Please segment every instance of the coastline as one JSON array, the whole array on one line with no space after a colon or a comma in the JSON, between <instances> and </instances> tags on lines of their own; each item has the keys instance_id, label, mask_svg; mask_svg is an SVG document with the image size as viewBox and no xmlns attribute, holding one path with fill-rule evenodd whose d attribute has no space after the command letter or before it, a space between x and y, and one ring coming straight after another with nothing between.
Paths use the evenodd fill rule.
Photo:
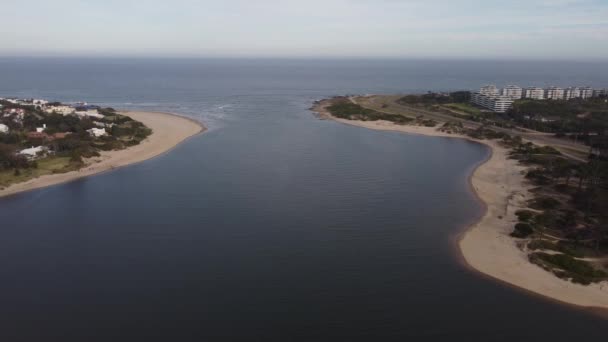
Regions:
<instances>
[{"instance_id":1,"label":"coastline","mask_svg":"<svg viewBox=\"0 0 608 342\"><path fill-rule=\"evenodd\" d=\"M86 161L87 165L79 170L59 174L47 175L10 186L0 190L0 198L37 189L68 182L145 161L166 153L184 141L205 131L206 127L201 123L193 119L169 113L132 111L120 111L128 116L152 129L153 133L141 143L123 150L115 151L102 151L100 157L92 158Z\"/></svg>"},{"instance_id":2,"label":"coastline","mask_svg":"<svg viewBox=\"0 0 608 342\"><path fill-rule=\"evenodd\" d=\"M482 144L490 148L490 154L486 160L479 163L469 177L469 183L476 197L485 207L483 214L479 216L479 220L468 227L456 237L459 251L465 266L483 275L538 295L563 303L598 311L605 317L608 312L608 282L597 283L586 286L569 282L559 278L528 261L527 255L518 246L518 240L509 236L517 220L515 212L523 208L530 195L528 191L533 187L526 182L524 175L525 166L518 165L516 160L508 159L508 150L494 141L486 140L477 140L467 136L442 132L433 127L399 125L386 121L355 121L333 117L326 109L326 105L322 101L312 108L319 118L332 120L349 125L371 129L439 137L461 138Z\"/></svg>"}]
</instances>

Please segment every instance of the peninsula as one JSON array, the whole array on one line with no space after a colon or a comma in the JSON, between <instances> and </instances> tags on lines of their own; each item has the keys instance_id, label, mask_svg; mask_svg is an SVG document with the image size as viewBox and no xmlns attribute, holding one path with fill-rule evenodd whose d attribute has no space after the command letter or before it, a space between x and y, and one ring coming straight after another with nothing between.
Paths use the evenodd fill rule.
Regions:
<instances>
[{"instance_id":1,"label":"peninsula","mask_svg":"<svg viewBox=\"0 0 608 342\"><path fill-rule=\"evenodd\" d=\"M111 108L101 108L84 104L68 105L37 100L0 99L1 122L0 127L0 197L70 181L143 161L165 153L186 139L204 131L205 127L195 120L171 114L152 112L119 112Z\"/></svg>"},{"instance_id":2,"label":"peninsula","mask_svg":"<svg viewBox=\"0 0 608 342\"><path fill-rule=\"evenodd\" d=\"M551 132L549 127L566 127L554 121L537 121L526 113L527 106L533 107L536 114L542 113L545 106L557 106L555 101L515 101L514 108L503 114L498 114L472 104L470 92L455 92L418 95L376 95L336 97L315 102L311 109L322 119L330 119L341 123L372 129L445 137L468 139L488 146L492 151L490 157L476 168L471 178L471 186L486 208L484 216L459 236L458 243L463 259L469 267L504 282L565 303L591 308L608 309L608 236L605 213L606 197L606 148L587 126L584 132ZM564 107L574 110L574 117L583 120L608 110L608 105L605 97L587 100L573 99L564 102ZM568 110L562 110L569 126L576 127ZM544 132L523 128L531 126L547 128ZM585 116L576 111L581 108L592 108ZM603 126L599 123L596 128L603 131Z\"/></svg>"}]
</instances>

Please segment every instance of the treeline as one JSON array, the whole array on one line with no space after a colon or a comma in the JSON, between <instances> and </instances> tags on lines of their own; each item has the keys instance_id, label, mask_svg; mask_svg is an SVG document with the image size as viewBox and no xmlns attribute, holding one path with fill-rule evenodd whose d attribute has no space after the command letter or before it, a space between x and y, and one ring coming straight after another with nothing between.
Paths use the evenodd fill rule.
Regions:
<instances>
[{"instance_id":1,"label":"treeline","mask_svg":"<svg viewBox=\"0 0 608 342\"><path fill-rule=\"evenodd\" d=\"M588 99L554 100L536 100L526 99L515 101L512 108L507 113L508 117L516 122L520 126L544 132L549 132L558 134L575 133L582 135L597 134L604 134L608 129L608 102L603 98L592 98Z\"/></svg>"},{"instance_id":2,"label":"treeline","mask_svg":"<svg viewBox=\"0 0 608 342\"><path fill-rule=\"evenodd\" d=\"M528 143L517 146L511 153L512 157L531 167L525 177L537 186L533 191L535 197L527 203L530 209L517 212L519 220L512 235L519 238L534 238L528 244L528 249L535 252L530 254L530 260L558 276L579 283L586 284L607 279L608 275L600 264L596 267L589 263L578 258L602 256L608 254L608 162L596 158L584 163L566 159L551 147L539 147ZM561 254L546 254L543 250L557 251Z\"/></svg>"},{"instance_id":3,"label":"treeline","mask_svg":"<svg viewBox=\"0 0 608 342\"><path fill-rule=\"evenodd\" d=\"M411 105L421 105L428 106L444 104L455 103L466 103L470 102L471 98L471 92L467 91L458 91L454 92L448 93L443 93L429 92L425 94L419 95L407 95L400 98L397 102L404 104Z\"/></svg>"}]
</instances>

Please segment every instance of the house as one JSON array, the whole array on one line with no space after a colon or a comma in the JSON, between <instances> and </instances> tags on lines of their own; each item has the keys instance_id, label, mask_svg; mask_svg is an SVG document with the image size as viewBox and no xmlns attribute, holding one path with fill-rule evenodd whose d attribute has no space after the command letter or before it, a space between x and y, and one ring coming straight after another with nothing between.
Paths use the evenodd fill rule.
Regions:
<instances>
[{"instance_id":1,"label":"house","mask_svg":"<svg viewBox=\"0 0 608 342\"><path fill-rule=\"evenodd\" d=\"M96 118L100 119L105 117L101 114L99 114L97 109L91 109L81 110L84 108L78 108L75 113L77 115L81 117L89 117Z\"/></svg>"},{"instance_id":2,"label":"house","mask_svg":"<svg viewBox=\"0 0 608 342\"><path fill-rule=\"evenodd\" d=\"M107 135L105 128L92 128L86 131L92 136L95 137L99 137Z\"/></svg>"},{"instance_id":3,"label":"house","mask_svg":"<svg viewBox=\"0 0 608 342\"><path fill-rule=\"evenodd\" d=\"M32 160L41 155L45 154L48 150L46 147L42 146L37 146L39 147L33 147L20 151L19 154L22 155L26 156L28 159Z\"/></svg>"},{"instance_id":4,"label":"house","mask_svg":"<svg viewBox=\"0 0 608 342\"><path fill-rule=\"evenodd\" d=\"M75 109L73 107L67 106L49 106L45 108L45 112L51 114L51 113L55 113L63 115L68 115L74 113Z\"/></svg>"},{"instance_id":5,"label":"house","mask_svg":"<svg viewBox=\"0 0 608 342\"><path fill-rule=\"evenodd\" d=\"M46 124L43 124L43 127L38 127L36 128L36 132L41 133L45 131L47 127L46 128Z\"/></svg>"},{"instance_id":6,"label":"house","mask_svg":"<svg viewBox=\"0 0 608 342\"><path fill-rule=\"evenodd\" d=\"M105 123L97 121L93 121L93 124L97 126L98 127L110 128L116 125L113 123Z\"/></svg>"},{"instance_id":7,"label":"house","mask_svg":"<svg viewBox=\"0 0 608 342\"><path fill-rule=\"evenodd\" d=\"M9 127L3 124L0 124L0 133L4 133L5 134L9 133Z\"/></svg>"}]
</instances>

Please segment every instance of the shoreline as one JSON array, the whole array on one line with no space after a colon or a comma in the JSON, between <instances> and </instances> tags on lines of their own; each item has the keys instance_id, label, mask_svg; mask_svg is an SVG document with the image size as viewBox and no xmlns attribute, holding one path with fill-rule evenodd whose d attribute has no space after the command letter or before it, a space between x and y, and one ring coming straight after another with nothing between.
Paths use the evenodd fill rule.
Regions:
<instances>
[{"instance_id":1,"label":"shoreline","mask_svg":"<svg viewBox=\"0 0 608 342\"><path fill-rule=\"evenodd\" d=\"M398 125L387 121L355 121L333 117L326 109L326 106L322 100L311 109L322 119L327 119L348 125L371 129L422 135L463 139L488 146L490 152L487 158L474 165L467 181L473 194L483 207L479 216L452 237L452 241L457 248L460 260L466 268L484 276L530 294L539 295L546 299L588 310L599 314L605 318L608 317L608 282L597 283L586 286L572 283L559 278L528 261L527 255L517 246L520 241L510 236L517 219L515 215L516 211L525 207L525 203L530 195L528 191L534 187L527 182L522 173L527 167L519 165L516 160L508 159L508 150L492 140L477 140L463 135L440 132L434 127Z\"/></svg>"},{"instance_id":2,"label":"shoreline","mask_svg":"<svg viewBox=\"0 0 608 342\"><path fill-rule=\"evenodd\" d=\"M102 151L100 157L95 157L87 160L87 165L78 170L65 173L47 175L29 180L25 182L14 184L0 191L0 198L60 184L95 175L138 163L163 155L188 139L206 131L206 127L201 123L191 118L169 113L142 111L119 111L152 129L152 134L139 144L122 150L114 151Z\"/></svg>"}]
</instances>

